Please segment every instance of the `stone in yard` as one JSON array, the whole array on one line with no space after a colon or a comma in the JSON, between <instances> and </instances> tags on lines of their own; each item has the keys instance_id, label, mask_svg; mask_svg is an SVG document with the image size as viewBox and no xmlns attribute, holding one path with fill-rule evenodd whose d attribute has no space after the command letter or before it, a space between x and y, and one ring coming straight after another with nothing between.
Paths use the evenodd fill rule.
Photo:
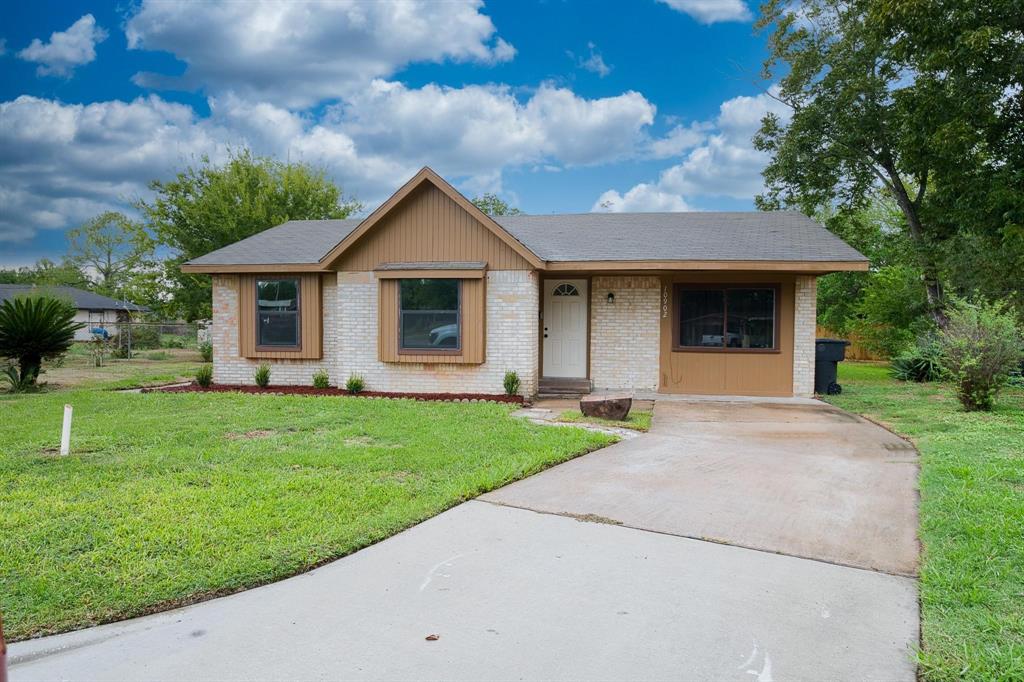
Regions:
<instances>
[{"instance_id":1,"label":"stone in yard","mask_svg":"<svg viewBox=\"0 0 1024 682\"><path fill-rule=\"evenodd\" d=\"M632 396L628 394L607 394L603 395L592 395L584 396L580 401L580 410L586 416L614 420L624 420L630 411L632 403Z\"/></svg>"}]
</instances>

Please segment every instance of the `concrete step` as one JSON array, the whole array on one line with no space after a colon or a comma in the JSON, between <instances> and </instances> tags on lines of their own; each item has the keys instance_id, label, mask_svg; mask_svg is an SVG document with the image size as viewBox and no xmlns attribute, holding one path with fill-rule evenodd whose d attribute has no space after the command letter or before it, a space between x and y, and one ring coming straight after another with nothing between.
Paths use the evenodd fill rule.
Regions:
<instances>
[{"instance_id":1,"label":"concrete step","mask_svg":"<svg viewBox=\"0 0 1024 682\"><path fill-rule=\"evenodd\" d=\"M592 392L589 379L546 377L540 379L539 386L539 394L543 396L557 396L562 397L583 395Z\"/></svg>"}]
</instances>

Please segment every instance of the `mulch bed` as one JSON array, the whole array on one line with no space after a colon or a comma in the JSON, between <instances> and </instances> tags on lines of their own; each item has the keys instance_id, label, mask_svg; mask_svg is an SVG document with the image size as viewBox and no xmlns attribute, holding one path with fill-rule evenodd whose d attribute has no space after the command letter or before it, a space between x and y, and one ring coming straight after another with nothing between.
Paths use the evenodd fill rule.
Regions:
<instances>
[{"instance_id":1,"label":"mulch bed","mask_svg":"<svg viewBox=\"0 0 1024 682\"><path fill-rule=\"evenodd\" d=\"M353 393L345 389L332 387L324 389L307 386L270 386L263 388L251 385L213 384L208 387L202 387L194 382L187 385L147 388L141 389L142 393L158 392L177 393L206 392L232 392L271 395L343 396L370 398L399 398L429 401L458 402L482 401L521 404L525 401L522 396L510 396L502 394L385 392L371 391L364 391Z\"/></svg>"}]
</instances>

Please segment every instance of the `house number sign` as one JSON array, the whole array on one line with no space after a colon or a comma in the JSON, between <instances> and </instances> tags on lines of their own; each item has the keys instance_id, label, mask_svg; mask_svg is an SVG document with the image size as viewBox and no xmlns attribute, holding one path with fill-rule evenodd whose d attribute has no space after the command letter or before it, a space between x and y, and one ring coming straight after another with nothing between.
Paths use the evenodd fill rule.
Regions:
<instances>
[{"instance_id":1,"label":"house number sign","mask_svg":"<svg viewBox=\"0 0 1024 682\"><path fill-rule=\"evenodd\" d=\"M669 290L667 285L663 286L662 301L662 317L663 319L668 317L669 309Z\"/></svg>"}]
</instances>

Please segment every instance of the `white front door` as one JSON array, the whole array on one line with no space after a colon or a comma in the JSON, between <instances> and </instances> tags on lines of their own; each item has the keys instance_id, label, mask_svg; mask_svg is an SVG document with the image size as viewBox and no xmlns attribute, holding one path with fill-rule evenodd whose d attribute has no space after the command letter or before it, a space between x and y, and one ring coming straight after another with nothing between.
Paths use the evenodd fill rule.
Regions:
<instances>
[{"instance_id":1,"label":"white front door","mask_svg":"<svg viewBox=\"0 0 1024 682\"><path fill-rule=\"evenodd\" d=\"M569 280L547 279L544 284L543 341L543 376L548 377L562 377L583 378L587 376L587 312L587 280Z\"/></svg>"}]
</instances>

